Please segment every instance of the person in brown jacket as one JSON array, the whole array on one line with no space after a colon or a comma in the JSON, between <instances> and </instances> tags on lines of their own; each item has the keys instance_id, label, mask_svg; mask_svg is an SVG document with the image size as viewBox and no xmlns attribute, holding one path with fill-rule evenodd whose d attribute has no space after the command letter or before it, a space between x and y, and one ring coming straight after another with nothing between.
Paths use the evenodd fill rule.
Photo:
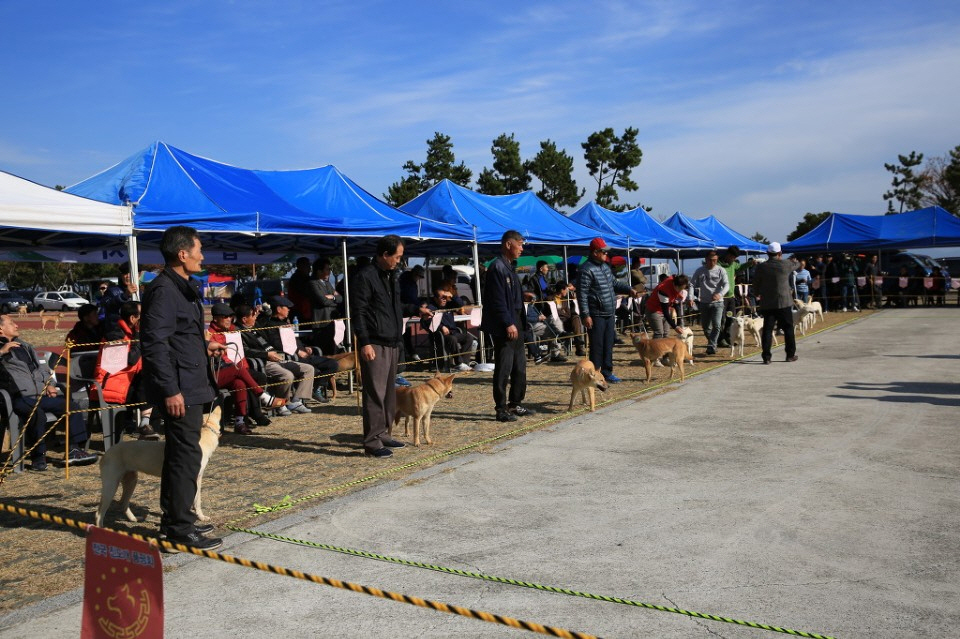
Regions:
<instances>
[{"instance_id":1,"label":"person in brown jacket","mask_svg":"<svg viewBox=\"0 0 960 639\"><path fill-rule=\"evenodd\" d=\"M797 362L796 347L792 312L793 288L791 282L791 277L794 271L794 265L791 261L782 259L782 251L779 243L773 242L767 246L768 260L756 267L753 282L754 292L758 299L759 310L764 320L763 330L761 335L762 355L764 364L769 364L772 358L771 347L774 325L778 325L784 331L786 362Z\"/></svg>"}]
</instances>

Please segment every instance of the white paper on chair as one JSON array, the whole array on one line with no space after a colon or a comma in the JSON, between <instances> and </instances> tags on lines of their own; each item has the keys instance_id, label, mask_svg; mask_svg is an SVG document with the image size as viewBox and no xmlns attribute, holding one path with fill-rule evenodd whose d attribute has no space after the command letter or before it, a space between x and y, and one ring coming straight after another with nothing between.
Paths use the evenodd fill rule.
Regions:
<instances>
[{"instance_id":1,"label":"white paper on chair","mask_svg":"<svg viewBox=\"0 0 960 639\"><path fill-rule=\"evenodd\" d=\"M228 359L233 362L240 362L245 356L242 340L240 332L234 331L224 333L224 335L227 346L226 351Z\"/></svg>"},{"instance_id":2,"label":"white paper on chair","mask_svg":"<svg viewBox=\"0 0 960 639\"><path fill-rule=\"evenodd\" d=\"M430 332L435 332L439 329L443 316L441 312L435 312L431 319L430 326L429 328Z\"/></svg>"},{"instance_id":3,"label":"white paper on chair","mask_svg":"<svg viewBox=\"0 0 960 639\"><path fill-rule=\"evenodd\" d=\"M108 373L112 375L117 373L127 367L128 363L129 343L118 343L105 345L101 347L100 360L100 367Z\"/></svg>"},{"instance_id":4,"label":"white paper on chair","mask_svg":"<svg viewBox=\"0 0 960 639\"><path fill-rule=\"evenodd\" d=\"M292 327L288 326L284 326L279 328L282 347L284 352L290 355L295 355L297 351L296 336Z\"/></svg>"}]
</instances>

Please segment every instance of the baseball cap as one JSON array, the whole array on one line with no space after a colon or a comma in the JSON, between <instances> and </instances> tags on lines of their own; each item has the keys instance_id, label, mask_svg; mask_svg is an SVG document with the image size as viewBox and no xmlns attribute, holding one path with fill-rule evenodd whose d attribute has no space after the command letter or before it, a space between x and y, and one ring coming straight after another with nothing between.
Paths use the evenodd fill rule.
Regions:
<instances>
[{"instance_id":1,"label":"baseball cap","mask_svg":"<svg viewBox=\"0 0 960 639\"><path fill-rule=\"evenodd\" d=\"M281 306L284 306L289 308L293 308L294 304L287 298L282 296L276 295L271 298L271 302L274 308Z\"/></svg>"},{"instance_id":2,"label":"baseball cap","mask_svg":"<svg viewBox=\"0 0 960 639\"><path fill-rule=\"evenodd\" d=\"M781 253L782 251L780 243L776 242L771 242L767 247L766 252L769 254L774 254Z\"/></svg>"},{"instance_id":3,"label":"baseball cap","mask_svg":"<svg viewBox=\"0 0 960 639\"><path fill-rule=\"evenodd\" d=\"M608 247L605 241L602 238L598 237L591 241L589 246L591 251L605 249L609 248Z\"/></svg>"},{"instance_id":4,"label":"baseball cap","mask_svg":"<svg viewBox=\"0 0 960 639\"><path fill-rule=\"evenodd\" d=\"M211 311L212 316L217 317L225 317L234 315L234 310L227 304L222 302L218 302L213 305Z\"/></svg>"}]
</instances>

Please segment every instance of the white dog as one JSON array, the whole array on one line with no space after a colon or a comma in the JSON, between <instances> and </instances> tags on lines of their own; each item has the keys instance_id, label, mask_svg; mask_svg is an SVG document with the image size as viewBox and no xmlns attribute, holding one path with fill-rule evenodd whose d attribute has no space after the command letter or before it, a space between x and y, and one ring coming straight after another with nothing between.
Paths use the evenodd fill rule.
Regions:
<instances>
[{"instance_id":1,"label":"white dog","mask_svg":"<svg viewBox=\"0 0 960 639\"><path fill-rule=\"evenodd\" d=\"M133 440L119 443L111 447L100 460L100 471L102 487L100 505L96 515L96 525L102 527L105 516L116 492L118 485L122 484L121 507L128 521L134 522L139 521L130 509L130 500L136 486L139 472L159 477L163 467L165 443L161 441ZM206 418L201 430L200 445L202 452L201 466L197 481L197 492L194 500L193 509L199 521L204 521L208 519L203 513L201 507L201 484L204 470L212 454L219 445L221 408L217 405Z\"/></svg>"},{"instance_id":2,"label":"white dog","mask_svg":"<svg viewBox=\"0 0 960 639\"><path fill-rule=\"evenodd\" d=\"M807 329L808 328L812 327L818 319L823 322L823 316L822 305L817 301L812 301L805 303L801 300L794 299L794 305L798 310L802 308L806 310L809 317Z\"/></svg>"},{"instance_id":3,"label":"white dog","mask_svg":"<svg viewBox=\"0 0 960 639\"><path fill-rule=\"evenodd\" d=\"M686 327L682 327L682 334L680 338L686 345L687 353L690 358L686 362L690 364L694 364L693 356L694 334L691 328Z\"/></svg>"},{"instance_id":4,"label":"white dog","mask_svg":"<svg viewBox=\"0 0 960 639\"><path fill-rule=\"evenodd\" d=\"M730 349L730 357L733 358L737 349L741 358L744 353L744 346L746 318L740 313L732 318L728 331L729 332L728 339L731 345Z\"/></svg>"}]
</instances>

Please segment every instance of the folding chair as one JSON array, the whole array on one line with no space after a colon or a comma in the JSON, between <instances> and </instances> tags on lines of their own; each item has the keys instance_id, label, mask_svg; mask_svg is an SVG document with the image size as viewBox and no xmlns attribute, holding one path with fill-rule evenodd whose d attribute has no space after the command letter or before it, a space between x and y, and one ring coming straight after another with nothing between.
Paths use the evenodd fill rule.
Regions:
<instances>
[{"instance_id":1,"label":"folding chair","mask_svg":"<svg viewBox=\"0 0 960 639\"><path fill-rule=\"evenodd\" d=\"M93 387L96 396L95 405L99 410L88 414L98 416L102 428L105 453L113 444L118 443L123 433L116 430L117 416L121 413L127 412L132 409L118 405L108 403L104 398L103 389L100 383L95 380L95 372L99 351L77 353L72 356L70 362L71 396L82 408L89 408L92 400L88 388Z\"/></svg>"}]
</instances>

